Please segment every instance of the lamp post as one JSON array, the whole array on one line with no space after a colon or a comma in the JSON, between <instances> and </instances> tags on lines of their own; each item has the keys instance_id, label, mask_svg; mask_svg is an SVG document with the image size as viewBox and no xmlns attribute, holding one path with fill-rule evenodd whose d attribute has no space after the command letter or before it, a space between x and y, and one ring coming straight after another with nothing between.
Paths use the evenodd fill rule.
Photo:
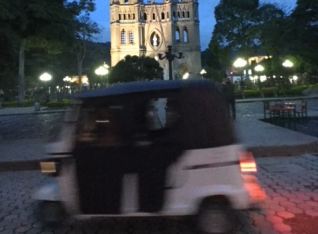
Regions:
<instances>
[{"instance_id":1,"label":"lamp post","mask_svg":"<svg viewBox=\"0 0 318 234\"><path fill-rule=\"evenodd\" d=\"M49 87L47 91L47 82L51 80L52 78L52 76L48 73L44 72L46 73L44 73L39 77L41 81L45 82L45 89L46 97L45 95L46 102L49 102L50 98L50 89Z\"/></svg>"},{"instance_id":2,"label":"lamp post","mask_svg":"<svg viewBox=\"0 0 318 234\"><path fill-rule=\"evenodd\" d=\"M247 61L241 58L239 58L233 63L234 67L242 69L243 68L247 65ZM240 88L241 88L242 93L242 97L245 98L244 94L244 90L242 89L244 89L243 80L243 75L244 71L241 76Z\"/></svg>"},{"instance_id":3,"label":"lamp post","mask_svg":"<svg viewBox=\"0 0 318 234\"><path fill-rule=\"evenodd\" d=\"M286 59L283 63L282 65L286 68L289 69L293 67L294 66L293 62L289 61L291 60ZM288 76L289 78L289 75ZM284 83L284 80L283 81Z\"/></svg>"},{"instance_id":4,"label":"lamp post","mask_svg":"<svg viewBox=\"0 0 318 234\"><path fill-rule=\"evenodd\" d=\"M239 58L233 63L234 67L242 69L243 68L247 65L247 61L241 58ZM243 78L243 73L241 76L241 82Z\"/></svg>"},{"instance_id":5,"label":"lamp post","mask_svg":"<svg viewBox=\"0 0 318 234\"><path fill-rule=\"evenodd\" d=\"M182 52L178 53L178 55L172 54L172 46L170 45L168 46L168 50L167 53L166 51L164 57L160 52L158 55L160 60L167 59L169 63L169 80L172 80L172 61L176 58L181 59L183 54Z\"/></svg>"},{"instance_id":6,"label":"lamp post","mask_svg":"<svg viewBox=\"0 0 318 234\"><path fill-rule=\"evenodd\" d=\"M289 60L285 60L283 64L281 64L285 67L289 68L293 67L294 64Z\"/></svg>"},{"instance_id":7,"label":"lamp post","mask_svg":"<svg viewBox=\"0 0 318 234\"><path fill-rule=\"evenodd\" d=\"M71 88L70 84L72 79L70 78L72 77L67 76L63 78L63 81L68 85L66 87L68 91L68 93L71 93Z\"/></svg>"},{"instance_id":8,"label":"lamp post","mask_svg":"<svg viewBox=\"0 0 318 234\"><path fill-rule=\"evenodd\" d=\"M205 78L206 73L207 73L205 69L202 69L200 73L201 77L201 78Z\"/></svg>"},{"instance_id":9,"label":"lamp post","mask_svg":"<svg viewBox=\"0 0 318 234\"><path fill-rule=\"evenodd\" d=\"M183 75L183 79L188 79L190 74L188 72Z\"/></svg>"},{"instance_id":10,"label":"lamp post","mask_svg":"<svg viewBox=\"0 0 318 234\"><path fill-rule=\"evenodd\" d=\"M259 64L255 66L254 70L258 73L260 73L264 71L266 69L261 65ZM261 82L262 82L264 77L262 76L258 76L259 88L260 93L261 97L264 97L264 95L261 89Z\"/></svg>"},{"instance_id":11,"label":"lamp post","mask_svg":"<svg viewBox=\"0 0 318 234\"><path fill-rule=\"evenodd\" d=\"M108 74L109 73L108 69L109 67L104 61L104 64L96 69L95 72L95 73L101 77L101 84L102 82L102 78L103 76Z\"/></svg>"}]
</instances>

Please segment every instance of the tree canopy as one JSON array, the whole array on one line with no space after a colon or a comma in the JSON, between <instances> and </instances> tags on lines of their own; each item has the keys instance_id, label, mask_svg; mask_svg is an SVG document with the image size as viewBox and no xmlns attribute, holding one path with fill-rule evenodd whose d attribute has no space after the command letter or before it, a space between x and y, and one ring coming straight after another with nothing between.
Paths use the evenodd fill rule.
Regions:
<instances>
[{"instance_id":1,"label":"tree canopy","mask_svg":"<svg viewBox=\"0 0 318 234\"><path fill-rule=\"evenodd\" d=\"M158 63L154 58L133 56L128 55L124 59L117 63L115 67L113 67L110 73L109 78L109 84L116 83L126 82L139 81L143 81L160 79L161 80L163 76L163 70Z\"/></svg>"},{"instance_id":2,"label":"tree canopy","mask_svg":"<svg viewBox=\"0 0 318 234\"><path fill-rule=\"evenodd\" d=\"M16 71L19 69L18 82L16 82L16 76L11 72L7 71L11 79L14 79L19 91L18 99L21 104L24 100L25 84L25 52L34 49L40 49L44 50L48 53L54 54L61 53L67 43L75 39L75 34L76 30L75 23L75 19L84 11L89 11L94 10L94 3L90 0L82 0L69 2L65 0L2 0L0 3L0 42L4 43L9 54L12 54L12 59L19 57L18 61L10 67ZM6 74L2 74L1 80L7 79ZM7 63L1 58L0 63Z\"/></svg>"},{"instance_id":3,"label":"tree canopy","mask_svg":"<svg viewBox=\"0 0 318 234\"><path fill-rule=\"evenodd\" d=\"M272 4L260 4L258 0L221 0L219 4L215 9L216 24L213 33L209 46L210 50L220 63L229 70L233 63L234 57L242 57L246 59L252 56L256 56L261 54L269 56L273 58L267 61L267 74L270 75L278 72L279 70L283 73L282 60L288 57L293 60L294 66L293 71L301 73L312 71L318 71L317 65L318 55L318 2L310 0L298 0L295 8L291 13Z\"/></svg>"}]
</instances>

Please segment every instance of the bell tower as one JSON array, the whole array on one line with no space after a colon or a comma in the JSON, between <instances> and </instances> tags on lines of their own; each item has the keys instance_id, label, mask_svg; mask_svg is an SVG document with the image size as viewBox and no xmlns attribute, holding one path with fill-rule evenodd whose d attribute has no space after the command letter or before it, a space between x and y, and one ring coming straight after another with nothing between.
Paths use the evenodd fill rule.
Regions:
<instances>
[{"instance_id":1,"label":"bell tower","mask_svg":"<svg viewBox=\"0 0 318 234\"><path fill-rule=\"evenodd\" d=\"M114 66L127 55L147 56L157 58L159 53L164 54L168 51L168 46L172 45L172 53L183 53L182 59L176 59L172 62L173 78L180 79L188 72L189 78L193 78L201 71L201 58L199 28L198 0L152 0L148 1L138 0L111 0L110 9L111 47L111 66ZM163 68L165 76L164 79L168 79L168 61L164 59L158 61Z\"/></svg>"}]
</instances>

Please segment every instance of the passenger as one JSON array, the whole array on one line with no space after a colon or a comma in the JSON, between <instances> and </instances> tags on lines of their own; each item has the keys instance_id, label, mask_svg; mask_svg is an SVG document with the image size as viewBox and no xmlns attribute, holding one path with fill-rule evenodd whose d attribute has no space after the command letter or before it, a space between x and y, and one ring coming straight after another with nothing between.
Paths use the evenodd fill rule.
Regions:
<instances>
[{"instance_id":1,"label":"passenger","mask_svg":"<svg viewBox=\"0 0 318 234\"><path fill-rule=\"evenodd\" d=\"M97 117L96 121L97 125L97 132L99 144L103 146L117 146L122 145L122 134L119 115L117 114L115 109L107 108L102 107L104 108L100 108L97 112Z\"/></svg>"},{"instance_id":2,"label":"passenger","mask_svg":"<svg viewBox=\"0 0 318 234\"><path fill-rule=\"evenodd\" d=\"M235 99L235 95L234 93L235 87L234 85L229 78L225 78L221 86L221 90L224 95L224 96L226 100L227 107L229 116L231 119L231 111L232 113L232 117L234 121L236 118L236 114Z\"/></svg>"}]
</instances>

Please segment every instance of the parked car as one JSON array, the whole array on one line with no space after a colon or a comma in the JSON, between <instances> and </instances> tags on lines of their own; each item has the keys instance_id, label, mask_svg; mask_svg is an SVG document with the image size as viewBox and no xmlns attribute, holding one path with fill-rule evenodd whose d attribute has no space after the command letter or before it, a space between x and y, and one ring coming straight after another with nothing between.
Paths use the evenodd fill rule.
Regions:
<instances>
[{"instance_id":1,"label":"parked car","mask_svg":"<svg viewBox=\"0 0 318 234\"><path fill-rule=\"evenodd\" d=\"M238 143L233 130L232 121L227 115L226 106L222 95L215 84L208 80L187 80L155 81L127 83L96 90L79 93L73 102L72 110L66 113L63 126L56 142L47 145L46 150L48 156L41 163L42 172L54 176L57 181L40 188L35 195L35 199L39 200L42 214L41 218L46 222L57 221L65 211L68 215L80 215L127 216L190 216L195 218L198 229L203 233L233 233L236 226L233 210L249 209L260 202L265 198L264 191L259 185L255 175L257 168L252 154L245 151L244 147Z\"/></svg>"}]
</instances>

